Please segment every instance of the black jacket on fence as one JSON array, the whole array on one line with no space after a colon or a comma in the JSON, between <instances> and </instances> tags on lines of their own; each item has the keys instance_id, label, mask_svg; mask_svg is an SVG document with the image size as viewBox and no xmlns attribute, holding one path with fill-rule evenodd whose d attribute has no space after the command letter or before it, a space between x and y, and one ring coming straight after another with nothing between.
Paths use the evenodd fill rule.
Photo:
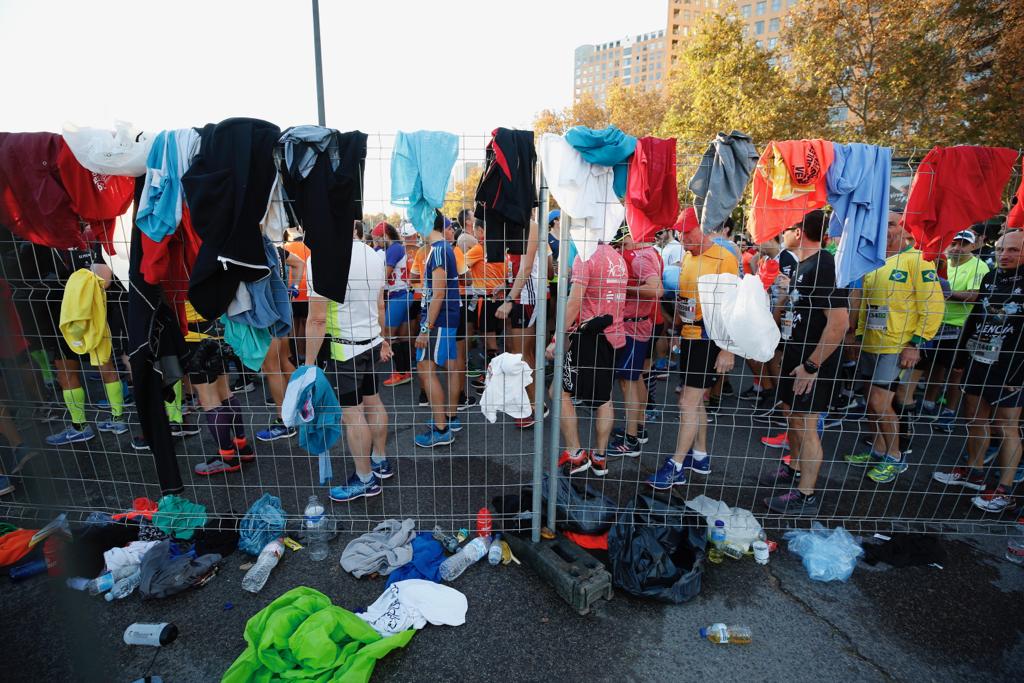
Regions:
<instances>
[{"instance_id":1,"label":"black jacket on fence","mask_svg":"<svg viewBox=\"0 0 1024 683\"><path fill-rule=\"evenodd\" d=\"M304 178L295 165L290 169L283 163L282 154L277 154L285 191L293 211L304 231L304 242L311 252L314 291L320 296L340 303L344 303L351 260L354 223L362 219L363 196L363 177L367 146L367 134L357 131L343 133L332 131L331 139L323 151L317 151L315 164Z\"/></svg>"},{"instance_id":2,"label":"black jacket on fence","mask_svg":"<svg viewBox=\"0 0 1024 683\"><path fill-rule=\"evenodd\" d=\"M276 174L273 157L274 146L280 136L280 129L272 123L255 119L231 118L216 124L208 124L200 130L200 148L188 171L182 176L182 185L191 215L192 224L202 243L190 280L189 299L196 311L209 321L225 313L241 282L251 282L266 276L268 271L260 223L267 210L269 196Z\"/></svg>"},{"instance_id":3,"label":"black jacket on fence","mask_svg":"<svg viewBox=\"0 0 1024 683\"><path fill-rule=\"evenodd\" d=\"M531 212L537 202L535 169L537 160L533 131L514 130L498 128L493 131L491 140L486 149L485 166L476 191L475 201L485 207L484 217L486 256L488 262L503 263L506 249L513 254L525 253L525 235L531 219Z\"/></svg>"}]
</instances>

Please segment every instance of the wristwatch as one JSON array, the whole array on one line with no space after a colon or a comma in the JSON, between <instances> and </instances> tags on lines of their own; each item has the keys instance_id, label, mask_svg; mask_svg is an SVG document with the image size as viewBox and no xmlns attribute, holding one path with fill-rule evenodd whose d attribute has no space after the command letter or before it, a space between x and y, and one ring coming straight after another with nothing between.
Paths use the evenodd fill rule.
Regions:
<instances>
[{"instance_id":1,"label":"wristwatch","mask_svg":"<svg viewBox=\"0 0 1024 683\"><path fill-rule=\"evenodd\" d=\"M816 374L819 370L819 366L812 361L808 359L802 362L802 364L805 370L810 374Z\"/></svg>"},{"instance_id":2,"label":"wristwatch","mask_svg":"<svg viewBox=\"0 0 1024 683\"><path fill-rule=\"evenodd\" d=\"M430 325L426 324L421 324L420 329L420 334L429 334L430 329L431 329Z\"/></svg>"}]
</instances>

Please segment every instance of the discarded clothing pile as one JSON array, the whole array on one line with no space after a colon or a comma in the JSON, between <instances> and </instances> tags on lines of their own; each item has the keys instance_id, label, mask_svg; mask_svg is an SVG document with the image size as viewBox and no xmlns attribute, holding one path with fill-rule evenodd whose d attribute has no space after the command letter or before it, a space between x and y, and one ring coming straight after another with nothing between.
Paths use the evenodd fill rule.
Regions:
<instances>
[{"instance_id":1,"label":"discarded clothing pile","mask_svg":"<svg viewBox=\"0 0 1024 683\"><path fill-rule=\"evenodd\" d=\"M415 630L408 630L384 638L365 621L353 613L333 605L326 595L307 587L297 587L282 595L249 619L243 632L247 647L223 675L221 683L248 683L252 681L299 680L362 682L368 681L377 661L396 648L403 647L415 636Z\"/></svg>"},{"instance_id":2,"label":"discarded clothing pile","mask_svg":"<svg viewBox=\"0 0 1024 683\"><path fill-rule=\"evenodd\" d=\"M412 541L416 534L414 530L415 521L409 518L403 521L391 519L380 523L373 530L353 540L345 547L340 559L341 567L357 578L374 574L387 575L399 567L411 561L413 557Z\"/></svg>"},{"instance_id":3,"label":"discarded clothing pile","mask_svg":"<svg viewBox=\"0 0 1024 683\"><path fill-rule=\"evenodd\" d=\"M298 427L299 445L312 455L318 457L320 484L325 484L333 478L329 449L340 439L342 409L333 388L322 370L316 366L302 366L294 371L288 383L281 410L282 422L289 427Z\"/></svg>"},{"instance_id":4,"label":"discarded clothing pile","mask_svg":"<svg viewBox=\"0 0 1024 683\"><path fill-rule=\"evenodd\" d=\"M456 589L430 581L418 579L408 579L389 584L383 594L363 612L356 614L382 636L391 636L410 629L420 630L427 624L457 626L464 624L468 605L465 595Z\"/></svg>"}]
</instances>

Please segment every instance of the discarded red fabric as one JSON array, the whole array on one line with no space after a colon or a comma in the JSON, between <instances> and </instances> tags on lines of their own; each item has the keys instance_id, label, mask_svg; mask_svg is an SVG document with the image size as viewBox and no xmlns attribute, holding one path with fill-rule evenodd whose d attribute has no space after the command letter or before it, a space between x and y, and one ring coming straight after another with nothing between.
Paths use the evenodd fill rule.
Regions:
<instances>
[{"instance_id":1,"label":"discarded red fabric","mask_svg":"<svg viewBox=\"0 0 1024 683\"><path fill-rule=\"evenodd\" d=\"M38 245L57 249L82 248L87 246L79 221L72 207L71 199L62 182L57 164L58 156L65 145L61 136L49 133L0 133L0 221L17 235Z\"/></svg>"},{"instance_id":2,"label":"discarded red fabric","mask_svg":"<svg viewBox=\"0 0 1024 683\"><path fill-rule=\"evenodd\" d=\"M146 497L139 497L133 500L133 508L130 512L112 514L112 519L116 521L124 519L130 520L139 517L152 520L153 515L158 509L158 503Z\"/></svg>"},{"instance_id":3,"label":"discarded red fabric","mask_svg":"<svg viewBox=\"0 0 1024 683\"><path fill-rule=\"evenodd\" d=\"M142 258L140 264L140 271L148 284L161 286L168 301L176 312L183 335L188 334L185 305L188 293L189 274L195 262L202 241L193 228L190 213L187 206L183 205L181 223L176 231L159 242L152 240L144 232L140 234L142 246Z\"/></svg>"},{"instance_id":4,"label":"discarded red fabric","mask_svg":"<svg viewBox=\"0 0 1024 683\"><path fill-rule=\"evenodd\" d=\"M674 138L665 139L645 137L639 139L629 167L626 196L626 218L632 238L638 242L652 242L655 232L675 225L679 213L679 203L676 173L676 142Z\"/></svg>"},{"instance_id":5,"label":"discarded red fabric","mask_svg":"<svg viewBox=\"0 0 1024 683\"><path fill-rule=\"evenodd\" d=\"M934 147L923 159L915 172L903 217L903 225L912 235L925 260L932 261L950 244L955 234L975 223L987 220L1000 213L1003 207L1001 202L1002 192L1008 181L1017 155L1017 150L999 147L956 146L947 148Z\"/></svg>"},{"instance_id":6,"label":"discarded red fabric","mask_svg":"<svg viewBox=\"0 0 1024 683\"><path fill-rule=\"evenodd\" d=\"M583 534L569 531L565 531L561 534L569 540L586 549L599 549L608 550L608 532L598 535L593 535Z\"/></svg>"},{"instance_id":7,"label":"discarded red fabric","mask_svg":"<svg viewBox=\"0 0 1024 683\"><path fill-rule=\"evenodd\" d=\"M0 329L4 330L4 334L0 334L0 359L13 359L28 348L28 343L24 335L21 320L13 301L12 291L6 279L0 278Z\"/></svg>"},{"instance_id":8,"label":"discarded red fabric","mask_svg":"<svg viewBox=\"0 0 1024 683\"><path fill-rule=\"evenodd\" d=\"M37 530L23 529L19 529L0 536L0 566L8 566L16 563L29 553L31 549L29 543Z\"/></svg>"},{"instance_id":9,"label":"discarded red fabric","mask_svg":"<svg viewBox=\"0 0 1024 683\"><path fill-rule=\"evenodd\" d=\"M826 174L834 158L833 143L819 139L805 140L771 141L758 161L753 177L751 219L748 223L749 232L756 243L762 243L771 239L793 224L801 221L807 213L827 204Z\"/></svg>"},{"instance_id":10,"label":"discarded red fabric","mask_svg":"<svg viewBox=\"0 0 1024 683\"><path fill-rule=\"evenodd\" d=\"M699 220L697 216L695 208L691 206L683 210L680 214L676 222L673 226L673 230L684 234L695 228L699 227Z\"/></svg>"},{"instance_id":11,"label":"discarded red fabric","mask_svg":"<svg viewBox=\"0 0 1024 683\"><path fill-rule=\"evenodd\" d=\"M83 168L61 138L61 148L58 154L57 163L62 183L71 201L71 207L80 219L90 224L94 238L99 241L108 254L112 255L116 253L112 240L115 224L115 219L124 214L131 205L134 194L134 178L98 174Z\"/></svg>"},{"instance_id":12,"label":"discarded red fabric","mask_svg":"<svg viewBox=\"0 0 1024 683\"><path fill-rule=\"evenodd\" d=\"M1016 193L1016 203L1011 208L1007 217L1007 226L1011 228L1024 228L1024 179L1023 177Z\"/></svg>"}]
</instances>

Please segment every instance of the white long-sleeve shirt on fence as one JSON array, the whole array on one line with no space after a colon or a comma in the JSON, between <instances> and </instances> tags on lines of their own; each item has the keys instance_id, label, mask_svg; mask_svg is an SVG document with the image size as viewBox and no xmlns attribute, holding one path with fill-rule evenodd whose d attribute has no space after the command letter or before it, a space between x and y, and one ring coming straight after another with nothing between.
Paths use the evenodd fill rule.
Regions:
<instances>
[{"instance_id":1,"label":"white long-sleeve shirt on fence","mask_svg":"<svg viewBox=\"0 0 1024 683\"><path fill-rule=\"evenodd\" d=\"M502 353L491 360L488 367L484 393L480 400L481 411L492 424L496 421L498 411L504 412L514 418L523 419L533 414L533 408L525 388L533 382L532 369L522 358L521 354Z\"/></svg>"}]
</instances>

